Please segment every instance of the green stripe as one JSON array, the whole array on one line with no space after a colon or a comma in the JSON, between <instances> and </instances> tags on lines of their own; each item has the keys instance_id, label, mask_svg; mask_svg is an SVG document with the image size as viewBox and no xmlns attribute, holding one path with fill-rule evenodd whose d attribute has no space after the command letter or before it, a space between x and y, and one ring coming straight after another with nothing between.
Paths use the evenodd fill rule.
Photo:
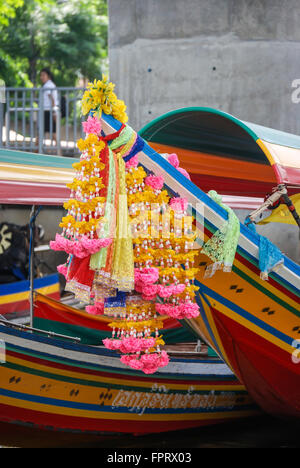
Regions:
<instances>
[{"instance_id":1,"label":"green stripe","mask_svg":"<svg viewBox=\"0 0 300 468\"><path fill-rule=\"evenodd\" d=\"M57 333L74 337L81 337L81 344L96 345L102 345L102 340L106 338L111 338L111 331L103 331L80 326L72 324L68 324L38 317L34 317L33 327L41 330L54 332ZM160 330L163 334L163 338L166 344L172 344L189 342L195 340L195 334L191 333L191 331L181 326L180 328Z\"/></svg>"},{"instance_id":2,"label":"green stripe","mask_svg":"<svg viewBox=\"0 0 300 468\"><path fill-rule=\"evenodd\" d=\"M72 165L76 160L78 158L73 158L57 156L52 156L27 152L11 150L4 149L0 149L0 163L22 164L25 165L45 167L61 168L65 168L72 169Z\"/></svg>"},{"instance_id":3,"label":"green stripe","mask_svg":"<svg viewBox=\"0 0 300 468\"><path fill-rule=\"evenodd\" d=\"M183 108L168 112L157 118L153 120L142 128L138 133L146 140L148 140L149 134L153 132L154 127L160 128L163 121L173 116L180 114L188 113L193 112L195 113L200 112L204 112L218 115L222 117L225 117L235 123L242 128L256 141L258 138L257 134L250 128L250 124L245 124L240 120L229 114L219 110L207 107L190 107L186 108ZM186 137L188 140L188 133Z\"/></svg>"},{"instance_id":4,"label":"green stripe","mask_svg":"<svg viewBox=\"0 0 300 468\"><path fill-rule=\"evenodd\" d=\"M108 337L111 337L111 332L107 331L108 332L95 329L84 327L78 325L72 324L68 324L61 322L56 321L49 319L34 317L33 323L33 327L41 330L48 331L65 335L73 337L79 337L81 340L81 344L96 345L102 345L102 340Z\"/></svg>"}]
</instances>

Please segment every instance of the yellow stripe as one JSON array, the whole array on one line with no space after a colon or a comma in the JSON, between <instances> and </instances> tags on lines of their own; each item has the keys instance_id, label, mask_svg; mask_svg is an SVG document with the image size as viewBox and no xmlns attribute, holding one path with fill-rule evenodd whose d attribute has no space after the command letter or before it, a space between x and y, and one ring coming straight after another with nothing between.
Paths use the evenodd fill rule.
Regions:
<instances>
[{"instance_id":1,"label":"yellow stripe","mask_svg":"<svg viewBox=\"0 0 300 468\"><path fill-rule=\"evenodd\" d=\"M7 304L21 301L30 299L29 298L30 291L25 291L24 292L16 293L3 296L0 296L0 305L5 304ZM54 293L59 292L59 283L55 283L55 284L47 286L37 289L37 291L45 295L53 294Z\"/></svg>"},{"instance_id":2,"label":"yellow stripe","mask_svg":"<svg viewBox=\"0 0 300 468\"><path fill-rule=\"evenodd\" d=\"M118 401L123 401L122 407L132 407L132 405L138 406L138 402L150 395L153 400L149 406L156 408L160 408L160 396L167 396L168 408L172 408L172 404L179 394L169 392L164 394L154 393L150 387L145 390L126 389L125 385L122 391L119 389L108 389L104 387L95 387L59 381L55 381L46 377L34 376L18 371L17 375L21 380L21 384L16 387L20 391L26 394L41 397L45 397L84 404L88 402L90 404L108 404L109 406ZM226 402L227 396L233 392L224 386L220 389L213 384L206 388L206 393L195 396L204 401L209 396L212 390L217 390L223 393L212 396L216 399L215 404L215 408L222 407L226 404L232 406L232 400ZM8 390L12 390L11 378L16 376L16 371L5 368L2 371L2 381L1 388ZM238 402L241 393L237 393L236 396L235 406L241 407L253 403L248 394L243 394L243 400ZM185 389L185 393L181 394L184 399L190 387L187 385ZM129 395L128 404L124 405L127 395ZM106 400L109 393L111 396L110 400ZM74 390L76 390L76 395L74 395ZM102 398L99 397L102 393ZM193 398L194 394L190 396Z\"/></svg>"},{"instance_id":3,"label":"yellow stripe","mask_svg":"<svg viewBox=\"0 0 300 468\"><path fill-rule=\"evenodd\" d=\"M266 145L266 142L260 139L259 138L256 142L265 154L267 157L271 165L277 164L276 163L271 153Z\"/></svg>"},{"instance_id":4,"label":"yellow stripe","mask_svg":"<svg viewBox=\"0 0 300 468\"><path fill-rule=\"evenodd\" d=\"M55 168L29 165L24 165L9 163L5 163L1 162L0 165L0 176L1 180L9 180L27 182L40 182L58 184L64 184L72 182L75 173L74 169L62 168Z\"/></svg>"}]
</instances>

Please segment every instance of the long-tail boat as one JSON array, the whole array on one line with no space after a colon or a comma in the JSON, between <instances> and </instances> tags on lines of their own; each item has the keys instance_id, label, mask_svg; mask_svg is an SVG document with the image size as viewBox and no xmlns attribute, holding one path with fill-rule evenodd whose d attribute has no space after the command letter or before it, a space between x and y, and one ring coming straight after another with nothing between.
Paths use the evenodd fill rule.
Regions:
<instances>
[{"instance_id":1,"label":"long-tail boat","mask_svg":"<svg viewBox=\"0 0 300 468\"><path fill-rule=\"evenodd\" d=\"M207 255L200 254L199 263L201 269L197 279L200 289L198 299L201 311L199 317L188 321L191 327L216 350L244 384L255 401L267 412L278 416L300 418L300 365L299 361L300 315L300 265L284 255L279 270L269 272L268 280L262 279L259 260L261 236L242 223L236 254L231 273L217 271L211 278L205 275L206 268L211 261ZM222 111L201 107L176 110L159 117L141 130L140 134L149 144L145 151L144 162L147 167L165 173L174 192L188 194L191 206L199 208L199 221L202 216L204 228L203 239L205 243L222 225L228 214L201 190L215 189L221 194L233 194L269 198L266 194L280 193L282 189L292 197L287 199L290 211L282 200L277 210L284 211L289 218L281 217L282 221L299 226L299 217L290 201L300 190L300 137L240 120ZM152 148L161 153L177 153L182 164L198 187L175 172L165 160L156 157L153 163ZM255 217L250 215L250 220L255 221ZM275 228L280 232L280 223ZM260 214L260 210L251 214ZM272 207L271 201L266 206Z\"/></svg>"}]
</instances>

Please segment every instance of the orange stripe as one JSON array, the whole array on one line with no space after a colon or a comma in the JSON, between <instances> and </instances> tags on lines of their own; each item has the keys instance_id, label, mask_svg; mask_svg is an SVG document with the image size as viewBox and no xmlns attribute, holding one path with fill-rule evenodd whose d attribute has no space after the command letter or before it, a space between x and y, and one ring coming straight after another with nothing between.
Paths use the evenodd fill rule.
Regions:
<instances>
[{"instance_id":1,"label":"orange stripe","mask_svg":"<svg viewBox=\"0 0 300 468\"><path fill-rule=\"evenodd\" d=\"M170 154L175 152L178 156L180 161L180 166L187 170L191 174L212 175L210 176L241 179L265 182L276 183L274 172L271 166L228 158L202 152L198 152L194 151L153 142L148 142L149 145L160 154L166 153Z\"/></svg>"}]
</instances>

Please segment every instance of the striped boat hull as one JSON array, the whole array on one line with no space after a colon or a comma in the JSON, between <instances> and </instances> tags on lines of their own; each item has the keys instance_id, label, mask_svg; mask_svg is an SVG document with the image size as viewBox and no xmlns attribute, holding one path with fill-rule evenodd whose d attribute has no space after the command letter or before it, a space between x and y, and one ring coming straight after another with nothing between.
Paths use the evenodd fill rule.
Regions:
<instances>
[{"instance_id":1,"label":"striped boat hull","mask_svg":"<svg viewBox=\"0 0 300 468\"><path fill-rule=\"evenodd\" d=\"M2 425L24 427L46 431L79 432L83 435L142 434L169 431L219 423L239 418L243 418L259 414L259 410L230 369L218 358L207 358L187 359L173 358L165 371L149 376L129 369L121 363L118 355L103 348L63 342L53 338L44 337L0 326L0 341L2 348L0 371L0 420ZM5 436L0 427L0 441Z\"/></svg>"}]
</instances>

